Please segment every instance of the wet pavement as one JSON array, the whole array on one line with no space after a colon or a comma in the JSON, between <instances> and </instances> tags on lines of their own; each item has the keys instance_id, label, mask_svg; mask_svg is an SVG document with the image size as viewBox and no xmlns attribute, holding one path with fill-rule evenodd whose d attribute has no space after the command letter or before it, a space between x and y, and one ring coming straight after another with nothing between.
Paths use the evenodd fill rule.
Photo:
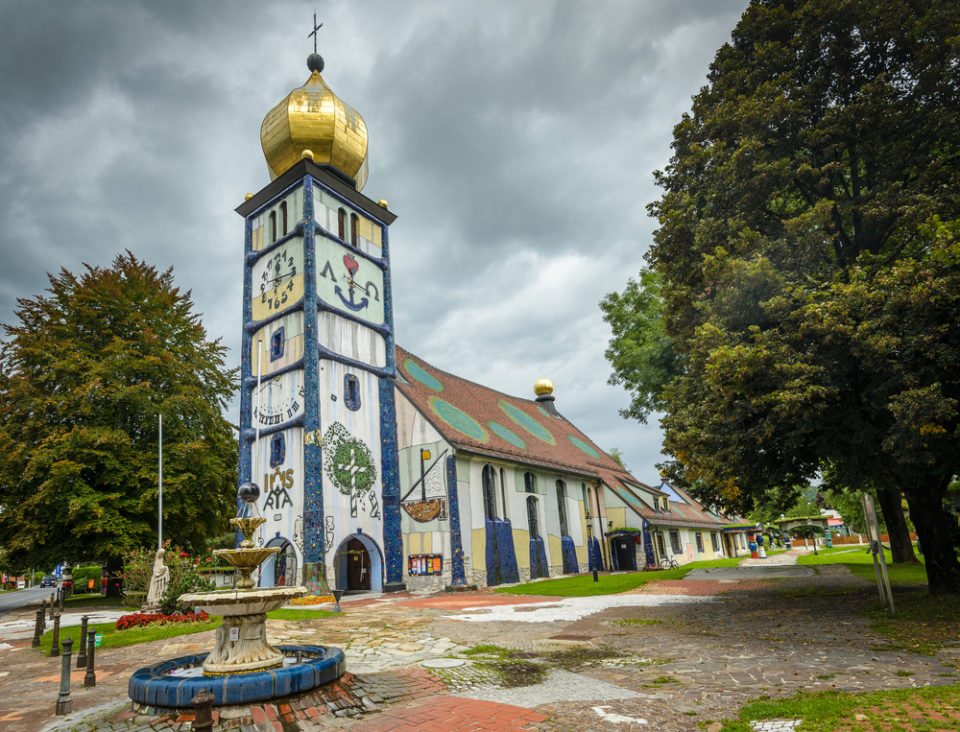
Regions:
<instances>
[{"instance_id":1,"label":"wet pavement","mask_svg":"<svg viewBox=\"0 0 960 732\"><path fill-rule=\"evenodd\" d=\"M268 620L270 642L302 642L337 645L346 651L348 675L335 685L306 698L225 711L218 720L219 728L249 730L283 729L428 730L481 729L576 730L717 730L716 720L735 717L743 704L761 695L786 696L800 690L862 691L957 683L958 647L946 649L931 657L884 649L890 643L871 632L861 610L876 605L875 587L838 566L823 565L818 574L777 578L734 569L681 580L652 582L630 593L592 598L532 598L482 592L368 596L343 602L343 616L296 621ZM15 646L0 651L0 728L5 732L32 732L36 730L177 730L190 728L191 714L162 718L134 714L126 700L126 681L133 670L152 661L202 650L212 644L212 632L123 648L97 650L97 688L80 687L83 671L75 672L72 692L75 714L59 719L53 713L58 690L60 662L29 648L29 640L3 632L6 615L0 618L0 642ZM773 572L791 573L782 556ZM792 729L792 719L768 729ZM484 653L466 653L482 643Z\"/></svg>"}]
</instances>

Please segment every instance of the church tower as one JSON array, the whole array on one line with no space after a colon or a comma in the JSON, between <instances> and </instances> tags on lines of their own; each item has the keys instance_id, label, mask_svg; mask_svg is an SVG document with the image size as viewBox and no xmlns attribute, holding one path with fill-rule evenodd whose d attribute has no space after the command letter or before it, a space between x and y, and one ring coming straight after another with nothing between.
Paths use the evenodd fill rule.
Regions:
<instances>
[{"instance_id":1,"label":"church tower","mask_svg":"<svg viewBox=\"0 0 960 732\"><path fill-rule=\"evenodd\" d=\"M383 199L376 203L361 193L367 178L367 128L361 116L332 92L321 77L323 59L315 53L308 58L309 79L268 112L261 127L261 142L272 182L235 209L245 220L240 466L240 483L252 480L262 488L256 507L265 519L258 543L283 549L261 567L260 585L304 584L322 594L325 588L387 590L401 589L403 566L398 493L396 420L394 402L395 353L391 291L388 226L396 219Z\"/></svg>"}]
</instances>

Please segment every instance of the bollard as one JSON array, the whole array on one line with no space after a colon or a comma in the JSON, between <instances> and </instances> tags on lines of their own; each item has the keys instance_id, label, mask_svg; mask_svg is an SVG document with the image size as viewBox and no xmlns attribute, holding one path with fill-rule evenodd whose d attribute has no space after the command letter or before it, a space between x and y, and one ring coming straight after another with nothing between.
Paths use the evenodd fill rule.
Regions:
<instances>
[{"instance_id":1,"label":"bollard","mask_svg":"<svg viewBox=\"0 0 960 732\"><path fill-rule=\"evenodd\" d=\"M96 630L89 630L87 636L87 658L86 671L83 682L83 687L92 687L96 686L96 678L94 669L95 655L95 640Z\"/></svg>"},{"instance_id":2,"label":"bollard","mask_svg":"<svg viewBox=\"0 0 960 732\"><path fill-rule=\"evenodd\" d=\"M34 636L32 640L31 647L35 648L40 646L40 640L42 633L43 614L43 610L41 609L36 611L35 629Z\"/></svg>"},{"instance_id":3,"label":"bollard","mask_svg":"<svg viewBox=\"0 0 960 732\"><path fill-rule=\"evenodd\" d=\"M595 569L594 568L592 575L593 573L593 580L594 582L598 582L598 571Z\"/></svg>"},{"instance_id":4,"label":"bollard","mask_svg":"<svg viewBox=\"0 0 960 732\"><path fill-rule=\"evenodd\" d=\"M51 592L50 599L50 620L53 621L55 612L55 594Z\"/></svg>"},{"instance_id":5,"label":"bollard","mask_svg":"<svg viewBox=\"0 0 960 732\"><path fill-rule=\"evenodd\" d=\"M62 614L64 610L64 592L62 587L57 587L58 604L59 610Z\"/></svg>"},{"instance_id":6,"label":"bollard","mask_svg":"<svg viewBox=\"0 0 960 732\"><path fill-rule=\"evenodd\" d=\"M81 623L80 642L76 666L79 669L85 668L87 662L86 647L87 629L89 616L85 615L81 618Z\"/></svg>"},{"instance_id":7,"label":"bollard","mask_svg":"<svg viewBox=\"0 0 960 732\"><path fill-rule=\"evenodd\" d=\"M60 651L59 634L61 617L59 613L56 613L53 619L53 624L52 641L49 656L52 657L60 656Z\"/></svg>"},{"instance_id":8,"label":"bollard","mask_svg":"<svg viewBox=\"0 0 960 732\"><path fill-rule=\"evenodd\" d=\"M195 718L191 727L194 732L212 732L213 728L212 710L212 706L215 696L206 689L202 689L191 701L195 714Z\"/></svg>"},{"instance_id":9,"label":"bollard","mask_svg":"<svg viewBox=\"0 0 960 732\"><path fill-rule=\"evenodd\" d=\"M46 603L45 599L41 599L40 617L41 623L41 633L45 632L46 628L46 622L45 618L46 608Z\"/></svg>"},{"instance_id":10,"label":"bollard","mask_svg":"<svg viewBox=\"0 0 960 732\"><path fill-rule=\"evenodd\" d=\"M65 715L70 713L72 709L72 703L70 692L71 654L73 640L69 638L65 638L63 644L63 649L61 673L61 682L59 694L56 704L55 715Z\"/></svg>"}]
</instances>

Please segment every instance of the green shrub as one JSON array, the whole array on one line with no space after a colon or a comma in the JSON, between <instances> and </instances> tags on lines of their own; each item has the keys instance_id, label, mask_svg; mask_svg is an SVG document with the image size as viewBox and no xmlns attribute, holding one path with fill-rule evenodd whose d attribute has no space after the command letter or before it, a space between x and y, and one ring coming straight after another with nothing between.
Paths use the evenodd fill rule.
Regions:
<instances>
[{"instance_id":1,"label":"green shrub","mask_svg":"<svg viewBox=\"0 0 960 732\"><path fill-rule=\"evenodd\" d=\"M93 592L99 592L101 587L102 568L98 565L88 565L73 567L72 577L74 592L86 592L90 579L94 579Z\"/></svg>"}]
</instances>

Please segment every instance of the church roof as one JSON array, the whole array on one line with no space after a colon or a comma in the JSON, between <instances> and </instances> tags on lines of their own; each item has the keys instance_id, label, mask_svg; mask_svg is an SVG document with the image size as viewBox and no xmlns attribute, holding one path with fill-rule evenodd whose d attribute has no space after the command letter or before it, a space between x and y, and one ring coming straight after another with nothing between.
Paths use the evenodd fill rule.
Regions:
<instances>
[{"instance_id":1,"label":"church roof","mask_svg":"<svg viewBox=\"0 0 960 732\"><path fill-rule=\"evenodd\" d=\"M455 449L600 480L631 509L654 526L679 526L719 530L727 521L711 514L686 493L664 482L659 488L649 486L636 479L562 415L553 415L538 401L511 396L443 371L397 346L397 387ZM639 497L641 490L668 500L669 511L656 511Z\"/></svg>"},{"instance_id":2,"label":"church roof","mask_svg":"<svg viewBox=\"0 0 960 732\"><path fill-rule=\"evenodd\" d=\"M606 474L621 474L629 480L636 480L563 416L553 415L537 401L511 396L443 371L397 346L397 387L441 434L449 442L457 449L599 479Z\"/></svg>"}]
</instances>

